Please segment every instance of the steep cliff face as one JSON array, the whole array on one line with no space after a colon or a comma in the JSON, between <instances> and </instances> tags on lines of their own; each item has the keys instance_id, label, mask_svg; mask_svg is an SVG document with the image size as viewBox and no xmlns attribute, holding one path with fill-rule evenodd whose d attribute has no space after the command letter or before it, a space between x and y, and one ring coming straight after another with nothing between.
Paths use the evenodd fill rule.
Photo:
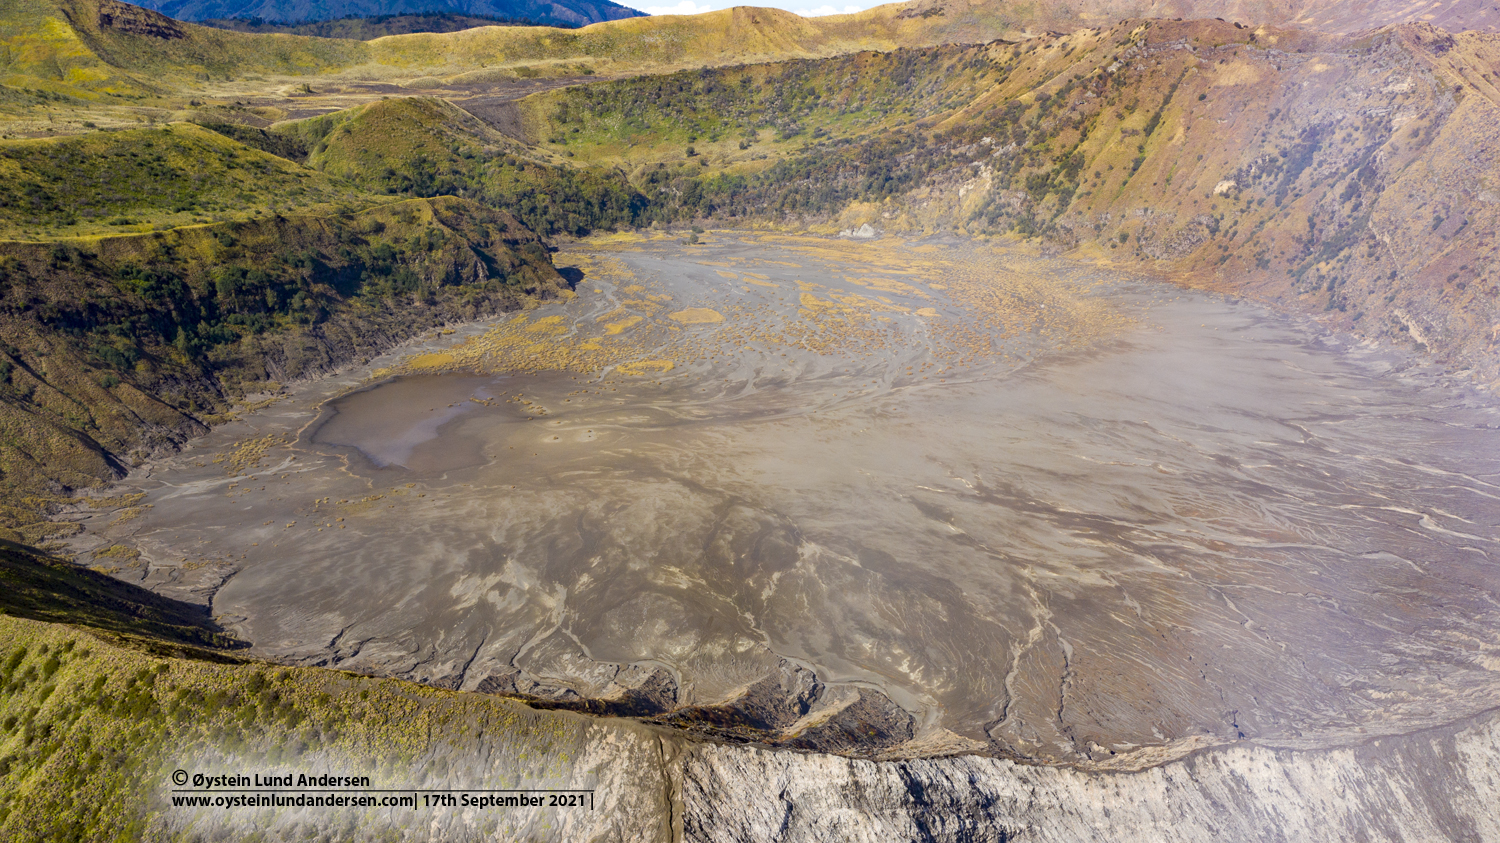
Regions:
<instances>
[{"instance_id":1,"label":"steep cliff face","mask_svg":"<svg viewBox=\"0 0 1500 843\"><path fill-rule=\"evenodd\" d=\"M1026 94L1012 89L991 93L945 122L949 148L967 142L978 169L941 176L878 209L841 220L843 228L865 220L924 230L952 225L974 232L1006 229L1037 238L1047 247L1144 267L1196 285L1247 293L1315 314L1339 328L1430 352L1453 369L1474 368L1486 382L1500 377L1494 326L1500 319L1495 183L1500 174L1500 155L1491 130L1500 115L1492 69L1500 60L1496 38L1472 33L1453 36L1426 26L1404 26L1338 46L1199 21L1147 25L1101 49ZM980 109L1052 97L1036 110L1046 137L1016 137L1017 126L998 125Z\"/></svg>"},{"instance_id":2,"label":"steep cliff face","mask_svg":"<svg viewBox=\"0 0 1500 843\"><path fill-rule=\"evenodd\" d=\"M1133 773L1091 774L1063 768L1027 766L987 759L954 758L884 763L726 747L697 747L684 756L682 778L684 839L708 841L1046 841L1139 840L1176 841L1361 840L1377 841L1490 840L1500 838L1500 818L1493 810L1500 767L1500 719L1491 714L1465 724L1335 750L1294 752L1258 746L1240 746L1207 751L1166 765Z\"/></svg>"}]
</instances>

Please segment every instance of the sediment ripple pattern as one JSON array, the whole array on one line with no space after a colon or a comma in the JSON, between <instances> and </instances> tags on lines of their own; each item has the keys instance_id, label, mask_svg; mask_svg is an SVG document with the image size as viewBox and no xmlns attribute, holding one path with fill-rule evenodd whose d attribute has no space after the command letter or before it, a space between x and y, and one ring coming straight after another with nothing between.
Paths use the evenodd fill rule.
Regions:
<instances>
[{"instance_id":1,"label":"sediment ripple pattern","mask_svg":"<svg viewBox=\"0 0 1500 843\"><path fill-rule=\"evenodd\" d=\"M1315 748L1438 725L1500 705L1500 583L1494 575L1500 522L1500 415L1493 401L1392 354L1357 346L1254 305L1077 265L940 239L912 244L716 233L694 247L651 236L600 238L557 258L583 273L573 299L450 336L281 401L211 435L200 448L133 478L151 505L114 527L104 511L85 540L141 551L118 575L202 601L265 656L510 695L794 747L881 757L973 752L1108 769L1137 769L1208 746L1248 740Z\"/></svg>"}]
</instances>

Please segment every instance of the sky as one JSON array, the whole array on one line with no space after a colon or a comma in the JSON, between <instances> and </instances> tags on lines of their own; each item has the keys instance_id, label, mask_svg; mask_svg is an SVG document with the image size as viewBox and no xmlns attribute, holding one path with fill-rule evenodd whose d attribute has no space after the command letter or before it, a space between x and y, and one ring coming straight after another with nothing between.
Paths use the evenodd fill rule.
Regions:
<instances>
[{"instance_id":1,"label":"sky","mask_svg":"<svg viewBox=\"0 0 1500 843\"><path fill-rule=\"evenodd\" d=\"M806 17L858 12L893 0L859 0L853 4L834 0L740 0L682 0L674 5L638 5L627 0L619 0L625 5L633 7L652 15L688 15L720 10L741 5L749 5L785 9Z\"/></svg>"}]
</instances>

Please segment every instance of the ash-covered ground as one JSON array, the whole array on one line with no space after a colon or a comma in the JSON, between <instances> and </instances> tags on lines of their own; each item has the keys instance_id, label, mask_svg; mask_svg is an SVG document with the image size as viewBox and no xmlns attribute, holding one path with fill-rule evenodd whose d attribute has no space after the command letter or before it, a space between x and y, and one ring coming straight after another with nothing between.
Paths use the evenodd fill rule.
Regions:
<instances>
[{"instance_id":1,"label":"ash-covered ground","mask_svg":"<svg viewBox=\"0 0 1500 843\"><path fill-rule=\"evenodd\" d=\"M574 299L444 336L323 383L305 385L128 480L146 496L130 509L93 515L78 546L120 577L203 603L261 656L512 695L579 710L650 717L701 733L853 755L910 756L972 752L1099 768L1144 767L1202 746L1250 739L1272 746L1329 746L1446 723L1500 705L1500 582L1493 576L1500 519L1500 405L1396 354L1357 346L1261 307L1087 266L1038 259L961 242L853 242L724 232L690 247L662 237L595 238L556 258L583 273Z\"/></svg>"}]
</instances>

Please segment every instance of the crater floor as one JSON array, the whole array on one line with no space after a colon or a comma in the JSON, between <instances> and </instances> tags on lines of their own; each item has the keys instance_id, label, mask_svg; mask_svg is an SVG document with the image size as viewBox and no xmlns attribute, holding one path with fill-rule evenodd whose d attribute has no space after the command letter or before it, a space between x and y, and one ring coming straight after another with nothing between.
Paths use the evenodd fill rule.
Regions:
<instances>
[{"instance_id":1,"label":"crater floor","mask_svg":"<svg viewBox=\"0 0 1500 843\"><path fill-rule=\"evenodd\" d=\"M1494 575L1500 514L1500 407L1393 352L1361 347L1256 305L1084 265L1039 259L958 241L865 242L714 232L692 247L659 236L594 238L555 259L582 272L575 298L437 338L340 377L302 387L127 480L145 496L134 508L91 515L78 546L121 577L201 602L263 656L538 699L585 710L653 716L693 729L851 755L919 755L967 751L1102 768L1143 766L1206 745L1248 739L1275 746L1328 746L1445 723L1500 704L1500 582Z\"/></svg>"}]
</instances>

